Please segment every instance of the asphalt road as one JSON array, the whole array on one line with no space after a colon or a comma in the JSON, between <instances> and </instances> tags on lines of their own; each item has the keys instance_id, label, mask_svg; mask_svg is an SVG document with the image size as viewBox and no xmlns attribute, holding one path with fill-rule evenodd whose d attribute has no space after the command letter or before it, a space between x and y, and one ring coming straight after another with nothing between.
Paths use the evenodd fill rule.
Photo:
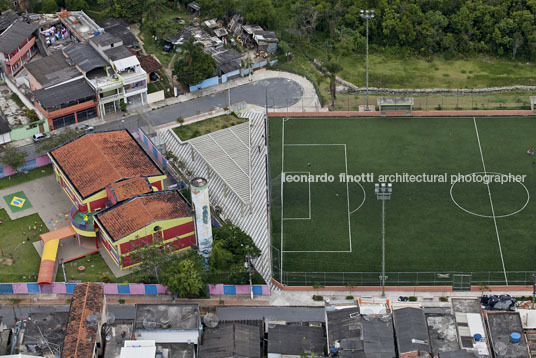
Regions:
<instances>
[{"instance_id":1,"label":"asphalt road","mask_svg":"<svg viewBox=\"0 0 536 358\"><path fill-rule=\"evenodd\" d=\"M29 313L46 313L69 312L69 304L63 305L19 305L15 306L11 305L0 305L0 317L2 317L2 321L8 328L12 328L15 323L15 313L17 318L17 319L26 318L28 317ZM107 305L107 309L114 314L116 320L134 320L136 311L134 305L126 305Z\"/></svg>"}]
</instances>

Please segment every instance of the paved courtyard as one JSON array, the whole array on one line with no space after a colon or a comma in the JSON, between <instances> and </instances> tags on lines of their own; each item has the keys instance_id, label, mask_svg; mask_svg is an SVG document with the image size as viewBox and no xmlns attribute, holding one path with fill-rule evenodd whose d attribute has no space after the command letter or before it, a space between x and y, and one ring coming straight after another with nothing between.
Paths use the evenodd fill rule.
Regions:
<instances>
[{"instance_id":1,"label":"paved courtyard","mask_svg":"<svg viewBox=\"0 0 536 358\"><path fill-rule=\"evenodd\" d=\"M0 190L0 197L10 196L13 194L23 191L25 195L31 204L29 208L15 212L13 212L5 200L0 200L0 207L5 209L11 219L17 219L32 214L37 213L46 225L49 230L52 231L70 225L69 215L69 211L72 206L72 204L55 179L54 174L4 189Z\"/></svg>"}]
</instances>

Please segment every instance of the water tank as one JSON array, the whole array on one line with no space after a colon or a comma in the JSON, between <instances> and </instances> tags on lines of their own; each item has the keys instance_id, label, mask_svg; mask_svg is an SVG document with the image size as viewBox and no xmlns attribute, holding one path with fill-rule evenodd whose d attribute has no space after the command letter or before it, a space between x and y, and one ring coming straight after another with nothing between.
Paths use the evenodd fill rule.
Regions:
<instances>
[{"instance_id":1,"label":"water tank","mask_svg":"<svg viewBox=\"0 0 536 358\"><path fill-rule=\"evenodd\" d=\"M473 337L476 342L477 342L481 341L482 337L482 335L477 333L476 335L475 333Z\"/></svg>"},{"instance_id":2,"label":"water tank","mask_svg":"<svg viewBox=\"0 0 536 358\"><path fill-rule=\"evenodd\" d=\"M519 343L521 339L521 334L517 332L514 332L510 334L510 338L512 343Z\"/></svg>"}]
</instances>

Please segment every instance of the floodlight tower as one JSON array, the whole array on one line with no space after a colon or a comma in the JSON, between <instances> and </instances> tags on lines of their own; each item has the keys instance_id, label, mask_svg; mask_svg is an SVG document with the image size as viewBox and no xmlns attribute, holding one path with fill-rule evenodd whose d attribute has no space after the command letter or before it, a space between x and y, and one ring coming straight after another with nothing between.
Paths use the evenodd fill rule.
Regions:
<instances>
[{"instance_id":1,"label":"floodlight tower","mask_svg":"<svg viewBox=\"0 0 536 358\"><path fill-rule=\"evenodd\" d=\"M385 201L390 200L392 192L392 183L380 183L382 184L375 183L375 193L377 197L382 203L382 231L381 229L382 237L382 274L380 278L382 288L382 292L381 296L385 298L385 281L387 278L385 274Z\"/></svg>"},{"instance_id":2,"label":"floodlight tower","mask_svg":"<svg viewBox=\"0 0 536 358\"><path fill-rule=\"evenodd\" d=\"M366 106L365 110L369 112L369 104L368 102L369 98L369 94L368 77L369 79L368 70L368 52L369 24L369 20L373 18L374 18L374 10L366 10L360 9L360 17L366 19Z\"/></svg>"}]
</instances>

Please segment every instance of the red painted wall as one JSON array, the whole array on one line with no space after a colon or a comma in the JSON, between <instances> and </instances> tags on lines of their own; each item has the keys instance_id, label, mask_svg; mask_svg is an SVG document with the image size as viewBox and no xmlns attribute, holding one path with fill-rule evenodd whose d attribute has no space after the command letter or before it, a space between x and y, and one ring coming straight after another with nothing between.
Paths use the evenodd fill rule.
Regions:
<instances>
[{"instance_id":1,"label":"red painted wall","mask_svg":"<svg viewBox=\"0 0 536 358\"><path fill-rule=\"evenodd\" d=\"M194 225L193 220L189 222L166 230L164 230L164 240L168 240L178 236L180 236L194 231Z\"/></svg>"},{"instance_id":2,"label":"red painted wall","mask_svg":"<svg viewBox=\"0 0 536 358\"><path fill-rule=\"evenodd\" d=\"M125 254L137 248L141 243L151 244L153 243L153 239L152 235L148 235L148 236L130 241L120 244L120 250L121 254Z\"/></svg>"},{"instance_id":3,"label":"red painted wall","mask_svg":"<svg viewBox=\"0 0 536 358\"><path fill-rule=\"evenodd\" d=\"M109 199L105 197L105 198L98 199L93 201L89 203L89 210L92 212L97 210L98 209L105 208L105 202Z\"/></svg>"}]
</instances>

